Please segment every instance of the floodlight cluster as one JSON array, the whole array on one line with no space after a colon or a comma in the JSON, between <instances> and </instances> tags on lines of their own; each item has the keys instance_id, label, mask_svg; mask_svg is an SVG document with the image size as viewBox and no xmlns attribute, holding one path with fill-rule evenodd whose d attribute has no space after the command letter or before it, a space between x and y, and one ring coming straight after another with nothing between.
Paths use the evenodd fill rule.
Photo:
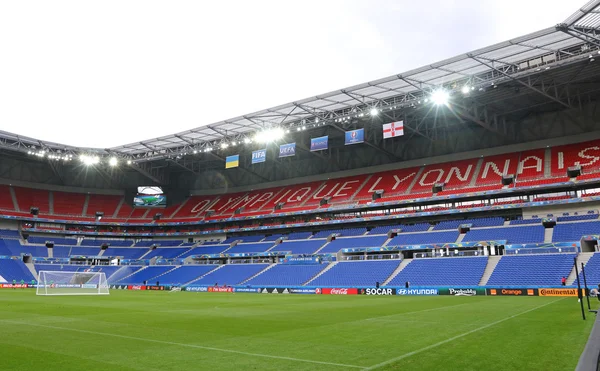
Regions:
<instances>
[{"instance_id":1,"label":"floodlight cluster","mask_svg":"<svg viewBox=\"0 0 600 371\"><path fill-rule=\"evenodd\" d=\"M283 129L279 128L273 128L265 130L264 130L257 133L256 134L254 138L254 141L258 143L269 143L283 138L285 133Z\"/></svg>"},{"instance_id":2,"label":"floodlight cluster","mask_svg":"<svg viewBox=\"0 0 600 371\"><path fill-rule=\"evenodd\" d=\"M87 166L95 165L99 163L100 162L100 158L98 156L94 155L81 154L79 158L82 163Z\"/></svg>"}]
</instances>

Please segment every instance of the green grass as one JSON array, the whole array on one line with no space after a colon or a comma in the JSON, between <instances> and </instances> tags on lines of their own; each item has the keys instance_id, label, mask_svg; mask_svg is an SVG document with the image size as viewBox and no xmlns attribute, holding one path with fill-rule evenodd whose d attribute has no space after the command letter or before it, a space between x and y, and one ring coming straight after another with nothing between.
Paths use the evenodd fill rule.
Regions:
<instances>
[{"instance_id":1,"label":"green grass","mask_svg":"<svg viewBox=\"0 0 600 371\"><path fill-rule=\"evenodd\" d=\"M33 290L2 290L0 294L0 369L5 370L257 370L338 370L349 369L404 370L573 370L586 342L594 320L582 321L576 298L508 297L388 297L185 293L112 291L110 296L37 297Z\"/></svg>"}]
</instances>

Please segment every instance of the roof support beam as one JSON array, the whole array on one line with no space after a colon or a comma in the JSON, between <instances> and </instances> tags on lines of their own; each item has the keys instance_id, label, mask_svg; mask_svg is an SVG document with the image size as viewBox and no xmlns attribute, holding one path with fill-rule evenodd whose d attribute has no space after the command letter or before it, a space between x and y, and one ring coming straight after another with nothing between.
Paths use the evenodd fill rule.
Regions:
<instances>
[{"instance_id":1,"label":"roof support beam","mask_svg":"<svg viewBox=\"0 0 600 371\"><path fill-rule=\"evenodd\" d=\"M539 89L519 79L514 77L499 69L495 67L490 64L483 61L479 58L472 55L469 55L472 59L485 66L498 72L504 76L520 84L525 87L538 93L568 108L572 108L572 106L558 98L551 95L542 90Z\"/></svg>"}]
</instances>

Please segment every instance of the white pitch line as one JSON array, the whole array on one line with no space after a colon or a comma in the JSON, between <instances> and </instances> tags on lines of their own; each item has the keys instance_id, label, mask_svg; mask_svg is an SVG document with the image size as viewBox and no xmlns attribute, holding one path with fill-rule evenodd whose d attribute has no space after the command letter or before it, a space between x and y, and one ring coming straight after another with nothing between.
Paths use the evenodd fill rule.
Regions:
<instances>
[{"instance_id":1,"label":"white pitch line","mask_svg":"<svg viewBox=\"0 0 600 371\"><path fill-rule=\"evenodd\" d=\"M401 312L389 315L380 316L376 317L372 317L364 319L362 319L368 321L375 320L380 320L387 317L392 317L396 316L414 314L419 313L439 310L448 308L461 306L466 305L473 305L473 303L471 302L465 302L465 303L450 305L420 310L408 312ZM363 320L358 320L361 321Z\"/></svg>"},{"instance_id":2,"label":"white pitch line","mask_svg":"<svg viewBox=\"0 0 600 371\"><path fill-rule=\"evenodd\" d=\"M488 328L506 321L522 315L531 312L549 305L564 299L565 298L560 298L562 299L555 300L522 312L512 315L500 320L496 321L461 334L452 337L434 344L430 345L383 362L363 369L366 371L378 369L406 358L412 356L458 339L467 336L471 334Z\"/></svg>"},{"instance_id":3,"label":"white pitch line","mask_svg":"<svg viewBox=\"0 0 600 371\"><path fill-rule=\"evenodd\" d=\"M151 339L130 336L110 333L85 330L63 327L37 324L33 324L28 322L22 322L7 320L0 320L2 322L20 325L32 326L67 331L112 337L147 342L185 347L199 349L244 355L258 357L308 363L325 365L349 368L365 369L365 367L361 366L337 363L304 359L298 358L288 357L246 352L234 350L190 344Z\"/></svg>"}]
</instances>

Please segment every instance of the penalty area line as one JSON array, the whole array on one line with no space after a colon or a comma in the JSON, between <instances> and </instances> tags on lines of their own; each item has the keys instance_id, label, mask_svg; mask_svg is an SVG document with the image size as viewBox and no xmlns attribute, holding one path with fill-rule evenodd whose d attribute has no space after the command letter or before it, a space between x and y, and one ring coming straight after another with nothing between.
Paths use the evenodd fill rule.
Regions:
<instances>
[{"instance_id":1,"label":"penalty area line","mask_svg":"<svg viewBox=\"0 0 600 371\"><path fill-rule=\"evenodd\" d=\"M31 323L7 320L0 320L2 322L12 324L38 327L66 331L119 338L166 345L170 345L191 348L235 354L257 357L308 363L349 368L365 369L365 367L361 366L313 360L290 357L247 352L221 348L175 342L137 337L117 334L104 332L100 332L56 326L36 324Z\"/></svg>"},{"instance_id":2,"label":"penalty area line","mask_svg":"<svg viewBox=\"0 0 600 371\"><path fill-rule=\"evenodd\" d=\"M490 323L485 325L436 343L396 357L378 364L364 368L365 371L370 370L375 370L412 356L434 348L480 331L514 318L537 310L564 299L564 297L527 310L507 317Z\"/></svg>"}]
</instances>

